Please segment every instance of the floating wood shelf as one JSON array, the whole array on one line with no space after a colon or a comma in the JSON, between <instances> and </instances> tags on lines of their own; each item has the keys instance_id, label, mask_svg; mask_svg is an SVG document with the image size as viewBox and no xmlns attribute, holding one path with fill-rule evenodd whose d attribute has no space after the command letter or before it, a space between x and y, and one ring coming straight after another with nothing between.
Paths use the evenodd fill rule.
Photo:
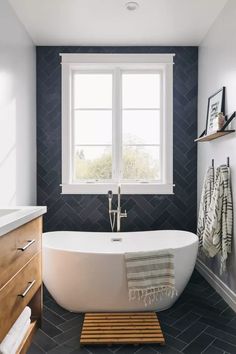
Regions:
<instances>
[{"instance_id":1,"label":"floating wood shelf","mask_svg":"<svg viewBox=\"0 0 236 354\"><path fill-rule=\"evenodd\" d=\"M165 340L156 313L152 312L143 312L139 313L86 313L83 325L80 342L81 345L97 345L128 344L139 345L137 344L158 343L164 346Z\"/></svg>"},{"instance_id":2,"label":"floating wood shelf","mask_svg":"<svg viewBox=\"0 0 236 354\"><path fill-rule=\"evenodd\" d=\"M217 131L213 133L208 135L204 135L194 140L194 142L204 142L213 140L228 134L233 133L236 131L234 130L225 130L223 131Z\"/></svg>"},{"instance_id":3,"label":"floating wood shelf","mask_svg":"<svg viewBox=\"0 0 236 354\"><path fill-rule=\"evenodd\" d=\"M236 131L234 130L230 130L226 129L228 126L232 121L232 120L236 118L236 110L226 121L224 125L221 130L219 130L211 134L207 135L206 134L205 135L206 131L205 129L202 134L198 138L193 141L195 142L204 142L213 140L228 134L233 133Z\"/></svg>"}]
</instances>

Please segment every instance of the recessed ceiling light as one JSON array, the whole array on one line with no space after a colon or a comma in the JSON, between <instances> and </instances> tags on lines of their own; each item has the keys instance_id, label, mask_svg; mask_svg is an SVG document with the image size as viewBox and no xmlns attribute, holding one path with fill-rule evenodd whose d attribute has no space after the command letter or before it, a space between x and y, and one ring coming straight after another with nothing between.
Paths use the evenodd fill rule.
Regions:
<instances>
[{"instance_id":1,"label":"recessed ceiling light","mask_svg":"<svg viewBox=\"0 0 236 354\"><path fill-rule=\"evenodd\" d=\"M126 6L126 9L130 11L134 11L138 9L139 5L138 3L134 1L129 1L131 2L127 2L125 6Z\"/></svg>"}]
</instances>

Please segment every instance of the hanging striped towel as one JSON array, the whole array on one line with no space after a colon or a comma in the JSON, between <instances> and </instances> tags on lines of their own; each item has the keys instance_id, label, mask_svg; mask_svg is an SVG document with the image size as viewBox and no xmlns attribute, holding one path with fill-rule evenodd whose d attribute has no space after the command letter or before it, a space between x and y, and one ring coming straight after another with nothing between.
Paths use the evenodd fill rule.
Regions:
<instances>
[{"instance_id":1,"label":"hanging striped towel","mask_svg":"<svg viewBox=\"0 0 236 354\"><path fill-rule=\"evenodd\" d=\"M225 271L226 267L226 262L228 255L231 251L231 245L233 230L233 213L232 196L230 176L230 169L227 165L223 165L217 168L216 173L215 184L211 202L209 209L204 232L203 235L203 249L205 253L208 257L213 257L217 254L220 254L221 258L221 263L220 272L221 274Z\"/></svg>"},{"instance_id":2,"label":"hanging striped towel","mask_svg":"<svg viewBox=\"0 0 236 354\"><path fill-rule=\"evenodd\" d=\"M162 251L143 252L125 253L125 260L129 295L129 301L137 300L143 301L146 306L159 300L163 296L169 296L173 297L177 292L175 288L174 253L170 250L164 250Z\"/></svg>"},{"instance_id":3,"label":"hanging striped towel","mask_svg":"<svg viewBox=\"0 0 236 354\"><path fill-rule=\"evenodd\" d=\"M203 246L203 235L205 228L205 226L209 209L211 201L213 191L214 187L214 169L213 167L209 167L206 173L204 181L203 186L200 203L197 230L197 234L199 238L199 250L201 250Z\"/></svg>"}]
</instances>

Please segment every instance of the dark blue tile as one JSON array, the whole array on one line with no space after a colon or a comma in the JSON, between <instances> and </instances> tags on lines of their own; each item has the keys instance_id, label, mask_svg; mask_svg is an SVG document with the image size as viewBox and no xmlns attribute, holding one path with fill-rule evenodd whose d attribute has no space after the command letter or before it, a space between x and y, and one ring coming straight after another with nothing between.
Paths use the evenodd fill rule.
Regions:
<instances>
[{"instance_id":1,"label":"dark blue tile","mask_svg":"<svg viewBox=\"0 0 236 354\"><path fill-rule=\"evenodd\" d=\"M204 350L203 354L223 354L227 353L225 351L215 347L216 346L211 345L205 350Z\"/></svg>"},{"instance_id":2,"label":"dark blue tile","mask_svg":"<svg viewBox=\"0 0 236 354\"><path fill-rule=\"evenodd\" d=\"M211 336L204 333L202 333L193 341L187 346L183 349L183 353L190 354L197 354L201 353L214 341L214 337Z\"/></svg>"},{"instance_id":3,"label":"dark blue tile","mask_svg":"<svg viewBox=\"0 0 236 354\"><path fill-rule=\"evenodd\" d=\"M57 326L64 323L65 321L65 319L64 319L56 314L56 313L52 311L45 306L44 307L43 314L44 318L53 324Z\"/></svg>"},{"instance_id":4,"label":"dark blue tile","mask_svg":"<svg viewBox=\"0 0 236 354\"><path fill-rule=\"evenodd\" d=\"M213 342L213 344L214 346L225 351L226 352L230 353L231 354L235 354L236 352L236 346L230 344L224 341L217 339Z\"/></svg>"},{"instance_id":5,"label":"dark blue tile","mask_svg":"<svg viewBox=\"0 0 236 354\"><path fill-rule=\"evenodd\" d=\"M184 342L189 343L195 339L199 334L200 333L205 329L206 329L207 325L203 323L199 322L197 322L189 326L189 328L188 328L182 332L181 333L177 338L184 341Z\"/></svg>"},{"instance_id":6,"label":"dark blue tile","mask_svg":"<svg viewBox=\"0 0 236 354\"><path fill-rule=\"evenodd\" d=\"M33 339L33 342L43 350L46 352L56 347L57 345L57 343L41 330L38 330L36 334Z\"/></svg>"},{"instance_id":7,"label":"dark blue tile","mask_svg":"<svg viewBox=\"0 0 236 354\"><path fill-rule=\"evenodd\" d=\"M60 195L61 189L59 185L61 181L61 69L59 52L92 53L176 53L174 69L174 127L173 131L174 155L174 179L176 186L174 195L157 196L147 195L143 196L133 195L126 196L125 203L129 216L122 225L126 231L161 229L182 229L195 232L197 216L197 176L196 172L197 160L197 146L192 142L197 135L197 89L198 47L69 47L37 47L37 181L37 201L39 205L47 205L48 211L44 218L44 230L83 230L110 231L107 210L107 196L96 196L86 195L82 196L68 195ZM90 212L94 213L94 219L90 218ZM145 211L146 217L142 217Z\"/></svg>"},{"instance_id":8,"label":"dark blue tile","mask_svg":"<svg viewBox=\"0 0 236 354\"><path fill-rule=\"evenodd\" d=\"M48 336L52 338L62 333L62 331L57 327L48 321L44 318L43 317L42 324L42 328L40 329L46 333L47 333Z\"/></svg>"}]
</instances>

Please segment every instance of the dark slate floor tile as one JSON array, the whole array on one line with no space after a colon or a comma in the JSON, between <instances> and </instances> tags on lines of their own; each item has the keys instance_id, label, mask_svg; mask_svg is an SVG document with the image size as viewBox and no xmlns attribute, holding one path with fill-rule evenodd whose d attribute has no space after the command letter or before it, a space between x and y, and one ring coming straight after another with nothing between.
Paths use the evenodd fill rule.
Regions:
<instances>
[{"instance_id":1,"label":"dark slate floor tile","mask_svg":"<svg viewBox=\"0 0 236 354\"><path fill-rule=\"evenodd\" d=\"M186 314L178 320L172 323L172 326L182 331L188 327L198 319L200 318L200 316L194 313L190 312Z\"/></svg>"},{"instance_id":2,"label":"dark slate floor tile","mask_svg":"<svg viewBox=\"0 0 236 354\"><path fill-rule=\"evenodd\" d=\"M228 324L229 326L236 329L236 319L233 319L229 321Z\"/></svg>"},{"instance_id":3,"label":"dark slate floor tile","mask_svg":"<svg viewBox=\"0 0 236 354\"><path fill-rule=\"evenodd\" d=\"M215 347L216 346L211 345L207 347L206 350L203 351L202 354L225 354L225 351Z\"/></svg>"},{"instance_id":4,"label":"dark slate floor tile","mask_svg":"<svg viewBox=\"0 0 236 354\"><path fill-rule=\"evenodd\" d=\"M91 354L91 351L89 351L85 348L83 347L81 348L77 348L71 352L69 353L72 354Z\"/></svg>"},{"instance_id":5,"label":"dark slate floor tile","mask_svg":"<svg viewBox=\"0 0 236 354\"><path fill-rule=\"evenodd\" d=\"M46 353L49 354L68 354L72 352L74 350L70 348L65 347L67 346L61 345L63 346L58 346L51 350Z\"/></svg>"},{"instance_id":6,"label":"dark slate floor tile","mask_svg":"<svg viewBox=\"0 0 236 354\"><path fill-rule=\"evenodd\" d=\"M173 327L161 322L161 327L164 333L166 333L173 336L174 337L178 336L181 332L179 329Z\"/></svg>"},{"instance_id":7,"label":"dark slate floor tile","mask_svg":"<svg viewBox=\"0 0 236 354\"><path fill-rule=\"evenodd\" d=\"M87 346L80 348L79 341L83 319L83 314L72 313L63 309L54 301L50 295L46 292L42 329L38 331L27 354L140 354L184 354L182 353L191 354L236 354L236 315L228 306L200 275L196 272L194 272L189 284L184 292L175 304L170 309L157 313L166 339L166 345L126 346Z\"/></svg>"},{"instance_id":8,"label":"dark slate floor tile","mask_svg":"<svg viewBox=\"0 0 236 354\"><path fill-rule=\"evenodd\" d=\"M54 301L50 300L47 304L47 308L48 308L54 312L58 315L62 317L64 317L62 316L68 313L68 311L64 309L60 306Z\"/></svg>"},{"instance_id":9,"label":"dark slate floor tile","mask_svg":"<svg viewBox=\"0 0 236 354\"><path fill-rule=\"evenodd\" d=\"M56 313L52 311L48 308L45 306L44 305L43 316L43 317L47 319L50 322L57 326L65 322L65 319L64 319L56 314Z\"/></svg>"},{"instance_id":10,"label":"dark slate floor tile","mask_svg":"<svg viewBox=\"0 0 236 354\"><path fill-rule=\"evenodd\" d=\"M61 330L66 331L74 327L82 326L83 320L83 318L81 317L77 317L75 318L74 318L68 321L66 321L62 324L58 326Z\"/></svg>"},{"instance_id":11,"label":"dark slate floor tile","mask_svg":"<svg viewBox=\"0 0 236 354\"><path fill-rule=\"evenodd\" d=\"M61 344L76 336L76 335L79 336L81 332L81 330L80 326L76 326L67 331L63 332L59 335L55 337L54 336L54 340L58 343Z\"/></svg>"},{"instance_id":12,"label":"dark slate floor tile","mask_svg":"<svg viewBox=\"0 0 236 354\"><path fill-rule=\"evenodd\" d=\"M80 350L84 350L84 349L88 350L88 353L91 354L111 354L111 352L108 348L107 346L102 346L103 345L99 346L87 346L80 348L78 348L78 353L80 353L79 349ZM77 353L77 350L73 352L74 354Z\"/></svg>"},{"instance_id":13,"label":"dark slate floor tile","mask_svg":"<svg viewBox=\"0 0 236 354\"><path fill-rule=\"evenodd\" d=\"M212 319L207 317L202 317L201 319L201 323L202 322L213 327L221 330L232 335L236 336L236 328L231 327L227 325L221 323L221 318L216 319Z\"/></svg>"},{"instance_id":14,"label":"dark slate floor tile","mask_svg":"<svg viewBox=\"0 0 236 354\"><path fill-rule=\"evenodd\" d=\"M82 314L70 312L67 312L63 315L61 316L66 320L70 320L78 317L83 316Z\"/></svg>"},{"instance_id":15,"label":"dark slate floor tile","mask_svg":"<svg viewBox=\"0 0 236 354\"><path fill-rule=\"evenodd\" d=\"M71 350L71 351L80 347L80 336L76 335L76 336L67 341L62 345L67 348L69 349L67 350Z\"/></svg>"},{"instance_id":16,"label":"dark slate floor tile","mask_svg":"<svg viewBox=\"0 0 236 354\"><path fill-rule=\"evenodd\" d=\"M140 350L136 351L137 354L157 354L157 351L150 347L146 347L148 346L144 347Z\"/></svg>"},{"instance_id":17,"label":"dark slate floor tile","mask_svg":"<svg viewBox=\"0 0 236 354\"><path fill-rule=\"evenodd\" d=\"M190 354L199 354L203 352L215 339L211 336L204 333L202 333L193 341L186 347L183 349L183 353Z\"/></svg>"},{"instance_id":18,"label":"dark slate floor tile","mask_svg":"<svg viewBox=\"0 0 236 354\"><path fill-rule=\"evenodd\" d=\"M216 308L220 311L222 312L223 311L227 308L229 307L227 303L221 298L214 306Z\"/></svg>"},{"instance_id":19,"label":"dark slate floor tile","mask_svg":"<svg viewBox=\"0 0 236 354\"><path fill-rule=\"evenodd\" d=\"M236 315L234 311L232 311L234 310L228 307L225 307L227 308L223 310L220 315L224 317L226 317L230 319L236 319Z\"/></svg>"},{"instance_id":20,"label":"dark slate floor tile","mask_svg":"<svg viewBox=\"0 0 236 354\"><path fill-rule=\"evenodd\" d=\"M165 336L166 344L171 347L172 347L181 351L187 344L187 343L177 338L172 337L171 335L165 334Z\"/></svg>"},{"instance_id":21,"label":"dark slate floor tile","mask_svg":"<svg viewBox=\"0 0 236 354\"><path fill-rule=\"evenodd\" d=\"M182 332L181 333L177 338L187 343L189 343L195 339L205 328L206 330L207 325L198 321L198 322L195 323L189 326L189 328L188 328Z\"/></svg>"},{"instance_id":22,"label":"dark slate floor tile","mask_svg":"<svg viewBox=\"0 0 236 354\"><path fill-rule=\"evenodd\" d=\"M33 342L42 349L46 352L56 347L57 345L57 343L41 330L38 330L35 336L34 337Z\"/></svg>"},{"instance_id":23,"label":"dark slate floor tile","mask_svg":"<svg viewBox=\"0 0 236 354\"><path fill-rule=\"evenodd\" d=\"M179 354L183 352L178 350L166 344L165 346L155 345L151 345L151 347L159 353L168 354Z\"/></svg>"},{"instance_id":24,"label":"dark slate floor tile","mask_svg":"<svg viewBox=\"0 0 236 354\"><path fill-rule=\"evenodd\" d=\"M236 346L230 344L224 341L217 339L213 342L213 346L214 346L225 351L226 352L230 353L231 354L235 354L236 352Z\"/></svg>"},{"instance_id":25,"label":"dark slate floor tile","mask_svg":"<svg viewBox=\"0 0 236 354\"><path fill-rule=\"evenodd\" d=\"M205 331L205 333L209 334L216 337L218 339L224 340L225 341L231 344L236 345L236 336L230 334L217 328L216 328L209 326Z\"/></svg>"},{"instance_id":26,"label":"dark slate floor tile","mask_svg":"<svg viewBox=\"0 0 236 354\"><path fill-rule=\"evenodd\" d=\"M117 354L133 354L137 351L140 350L141 346L135 346L137 347L130 345L123 345L119 347L117 351L114 352ZM111 349L113 348L108 348Z\"/></svg>"},{"instance_id":27,"label":"dark slate floor tile","mask_svg":"<svg viewBox=\"0 0 236 354\"><path fill-rule=\"evenodd\" d=\"M48 336L52 338L56 336L57 335L61 334L62 332L61 330L50 322L48 321L44 318L43 317L42 324L42 328L41 328L43 332L47 333Z\"/></svg>"},{"instance_id":28,"label":"dark slate floor tile","mask_svg":"<svg viewBox=\"0 0 236 354\"><path fill-rule=\"evenodd\" d=\"M34 343L32 343L28 351L27 350L27 354L44 354L45 352L44 350L40 348Z\"/></svg>"}]
</instances>

